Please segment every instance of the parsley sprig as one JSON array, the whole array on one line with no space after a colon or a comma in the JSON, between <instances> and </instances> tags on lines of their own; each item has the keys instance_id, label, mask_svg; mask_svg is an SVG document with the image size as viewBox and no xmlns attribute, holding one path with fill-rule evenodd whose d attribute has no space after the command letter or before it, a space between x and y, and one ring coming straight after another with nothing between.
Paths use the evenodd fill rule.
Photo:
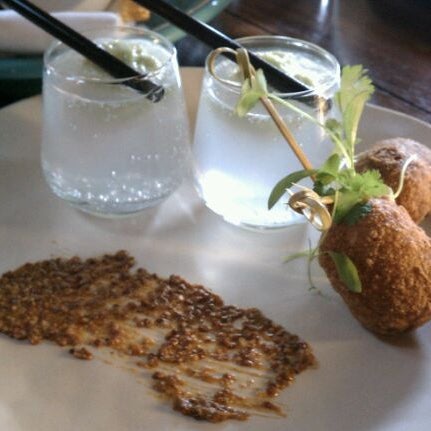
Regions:
<instances>
[{"instance_id":1,"label":"parsley sprig","mask_svg":"<svg viewBox=\"0 0 431 431\"><path fill-rule=\"evenodd\" d=\"M263 72L259 69L254 76L244 81L241 94L236 109L238 115L245 116L262 97L266 97L277 103L285 106L323 128L333 143L335 149L323 165L314 169L300 170L289 174L278 182L273 189L268 200L268 208L271 209L284 195L286 191L299 181L310 176L314 181L313 189L320 197L328 197L332 202L332 218L334 223L344 223L352 225L371 211L370 198L386 196L394 197L392 190L384 184L379 172L375 170L371 170L361 173L355 172L355 148L358 143L358 127L366 103L374 92L374 87L364 68L360 65L344 66L342 70L340 89L335 96L335 103L340 115L340 119L330 118L325 123L321 123L315 118L292 103L272 93L269 93ZM352 292L361 292L361 283L355 266L349 257L341 253L330 252L340 277ZM295 254L294 258L301 256L309 256L309 262L319 255L319 244L314 250Z\"/></svg>"},{"instance_id":2,"label":"parsley sprig","mask_svg":"<svg viewBox=\"0 0 431 431\"><path fill-rule=\"evenodd\" d=\"M334 151L321 167L311 170L302 170L291 173L276 184L268 200L268 208L271 209L282 197L288 188L303 178L314 177L314 191L321 196L332 197L334 203L333 214L333 221L338 224L347 217L352 209L356 207L355 218L358 213L357 206L361 204L365 206L370 198L393 195L391 189L385 185L378 171L372 170L357 174L354 167L355 159L355 147L359 141L357 135L360 119L366 103L372 95L374 88L366 72L360 64L353 66L345 66L342 71L340 90L335 94L335 103L341 115L341 120L330 118L325 123L321 123L312 116L287 100L282 99L274 94L265 94L272 100L290 108L324 129L334 145ZM243 87L242 96L237 106L238 115L243 115L252 107L250 102L255 104L267 89L263 74L258 71L254 83L247 80Z\"/></svg>"}]
</instances>

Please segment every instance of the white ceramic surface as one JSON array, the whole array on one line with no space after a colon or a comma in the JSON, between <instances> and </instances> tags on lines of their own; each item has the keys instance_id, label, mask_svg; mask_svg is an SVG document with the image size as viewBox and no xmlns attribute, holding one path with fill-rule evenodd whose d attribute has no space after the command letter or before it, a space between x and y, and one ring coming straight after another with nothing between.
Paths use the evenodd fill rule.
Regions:
<instances>
[{"instance_id":1,"label":"white ceramic surface","mask_svg":"<svg viewBox=\"0 0 431 431\"><path fill-rule=\"evenodd\" d=\"M121 18L117 13L104 11L110 3L110 0L37 0L33 3L44 10L52 13L54 17L79 32L86 29L93 29L95 30L121 24L122 22ZM37 53L40 54L47 48L53 39L52 37L32 23L14 11L8 9L6 10L0 10L0 27L1 31L0 40L0 52L6 53L25 54ZM11 71L12 76L14 72Z\"/></svg>"},{"instance_id":2,"label":"white ceramic surface","mask_svg":"<svg viewBox=\"0 0 431 431\"><path fill-rule=\"evenodd\" d=\"M28 54L33 53L42 53L51 43L54 39L50 35L31 23L15 12L11 10L0 10L0 27L2 31L0 39L0 52ZM100 30L120 25L122 25L122 21L119 15L113 12L104 11L96 12L67 11L63 12L53 12L53 16L74 29L79 32L90 28L93 30ZM11 67L10 75L16 78L17 72ZM40 73L42 73L42 64L40 67ZM23 86L27 84L23 83Z\"/></svg>"},{"instance_id":3,"label":"white ceramic surface","mask_svg":"<svg viewBox=\"0 0 431 431\"><path fill-rule=\"evenodd\" d=\"M109 365L97 360L86 362L76 360L57 346L45 344L34 347L0 335L0 431L127 431L156 430L161 431L224 430L274 431L279 430L306 431L320 430L343 431L429 431L431 423L431 324L426 325L415 332L391 343L382 341L366 331L353 319L340 299L331 289L317 264L312 269L322 295L308 291L305 262L283 264L283 256L307 247L308 238L316 239L316 235L307 225L295 226L276 233L254 233L230 226L204 208L190 185L186 184L160 206L133 218L113 221L93 218L80 213L53 196L43 181L39 164L41 99L33 98L8 107L0 112L0 273L29 261L56 256L80 255L85 257L124 248L135 255L140 265L162 275L177 273L194 282L204 284L223 296L227 302L246 307L258 306L270 317L310 342L319 361L319 368L302 373L293 386L281 394L280 401L287 406L288 417L284 419L251 418L248 422L229 422L217 425L198 422L175 413L153 396L147 382L115 365ZM361 134L366 146L378 138L401 135L431 143L431 126L404 115L371 106L366 111ZM183 73L191 116L195 112L201 70L184 69Z\"/></svg>"},{"instance_id":4,"label":"white ceramic surface","mask_svg":"<svg viewBox=\"0 0 431 431\"><path fill-rule=\"evenodd\" d=\"M71 10L80 11L95 11L102 10L106 9L111 2L111 0L34 0L34 4L46 10L51 11L73 11Z\"/></svg>"}]
</instances>

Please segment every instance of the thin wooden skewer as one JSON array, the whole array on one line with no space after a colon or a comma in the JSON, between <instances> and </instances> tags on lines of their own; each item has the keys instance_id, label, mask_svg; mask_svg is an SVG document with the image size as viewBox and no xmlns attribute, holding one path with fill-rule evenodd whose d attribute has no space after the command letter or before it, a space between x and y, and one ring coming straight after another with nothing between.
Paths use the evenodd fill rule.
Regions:
<instances>
[{"instance_id":1,"label":"thin wooden skewer","mask_svg":"<svg viewBox=\"0 0 431 431\"><path fill-rule=\"evenodd\" d=\"M305 170L312 170L313 168L311 163L280 115L272 102L267 96L264 96L259 99L273 120L281 134L287 142ZM255 70L250 62L248 53L246 49L241 48L236 51L238 65L244 74L244 78L250 80L255 74Z\"/></svg>"},{"instance_id":2,"label":"thin wooden skewer","mask_svg":"<svg viewBox=\"0 0 431 431\"><path fill-rule=\"evenodd\" d=\"M288 143L294 153L302 165L306 170L312 170L313 166L296 140L290 131L287 127L279 113L274 106L270 99L266 97L261 97L260 100L275 123L278 129Z\"/></svg>"}]
</instances>

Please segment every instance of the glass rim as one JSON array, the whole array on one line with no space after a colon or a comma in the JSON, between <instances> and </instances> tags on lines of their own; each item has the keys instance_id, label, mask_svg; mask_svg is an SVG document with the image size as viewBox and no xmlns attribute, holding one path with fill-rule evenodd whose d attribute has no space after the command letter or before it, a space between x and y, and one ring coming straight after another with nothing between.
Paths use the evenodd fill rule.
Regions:
<instances>
[{"instance_id":1,"label":"glass rim","mask_svg":"<svg viewBox=\"0 0 431 431\"><path fill-rule=\"evenodd\" d=\"M93 40L92 37L97 36L98 33L102 35L106 33L109 38L109 32L121 31L133 33L137 35L149 36L154 40L160 40L168 50L169 56L159 67L147 73L138 73L122 78L116 78L107 76L101 77L91 77L83 75L73 74L60 72L52 65L53 55L56 50L61 47L65 47L69 51L74 51L85 59L86 58L69 46L61 41L56 39L48 47L43 56L43 64L44 70L48 70L53 73L56 77L69 81L84 82L89 82L103 84L120 84L135 79L149 79L157 75L175 58L177 50L171 41L162 35L156 32L143 27L122 25L118 25L107 28L90 28L80 31L81 34Z\"/></svg>"},{"instance_id":2,"label":"glass rim","mask_svg":"<svg viewBox=\"0 0 431 431\"><path fill-rule=\"evenodd\" d=\"M341 72L341 67L336 57L328 51L321 47L315 44L302 39L279 35L257 35L253 36L248 36L235 39L240 44L256 41L265 41L263 40L274 41L287 42L290 46L305 47L311 51L317 53L330 62L334 69L334 73L332 78L313 88L297 92L275 92L279 97L286 98L298 98L318 95L335 85L340 80ZM226 82L221 82L213 78L220 85L240 95L240 87L229 84ZM209 62L210 52L205 61L205 71L209 74ZM248 49L250 47L243 46Z\"/></svg>"}]
</instances>

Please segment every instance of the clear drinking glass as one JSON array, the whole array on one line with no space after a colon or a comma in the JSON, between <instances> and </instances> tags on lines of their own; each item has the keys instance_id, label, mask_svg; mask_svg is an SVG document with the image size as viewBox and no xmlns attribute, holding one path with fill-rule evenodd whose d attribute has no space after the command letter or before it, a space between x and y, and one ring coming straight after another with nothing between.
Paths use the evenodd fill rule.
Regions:
<instances>
[{"instance_id":1,"label":"clear drinking glass","mask_svg":"<svg viewBox=\"0 0 431 431\"><path fill-rule=\"evenodd\" d=\"M56 195L84 211L104 215L124 215L134 213L161 202L178 187L189 170L191 157L188 120L178 67L175 48L167 39L153 32L141 28L123 27L86 34L94 41L105 46L140 73L147 73L146 78L165 87L164 99L156 103L149 101L144 94L124 85L125 80L114 79L62 43L54 43L46 53L44 59L43 94L43 135L41 156L43 169L47 182Z\"/></svg>"},{"instance_id":2,"label":"clear drinking glass","mask_svg":"<svg viewBox=\"0 0 431 431\"><path fill-rule=\"evenodd\" d=\"M227 221L236 225L258 229L274 229L305 221L303 217L291 210L281 201L269 212L267 208L267 200L274 185L286 174L303 169L260 102L242 119L233 112L241 91L238 87L219 81L210 73L207 59L197 118L193 149L195 162L195 175L198 191L208 207ZM332 98L339 87L340 67L335 57L321 48L305 41L279 36L257 36L238 39L242 45L269 61L277 64L313 89L309 91L279 95L322 122L331 117L337 118ZM329 155L333 148L322 128L282 105L275 105L292 133L314 166L320 165ZM215 74L224 79L239 80L239 70L235 63L220 56L215 63Z\"/></svg>"}]
</instances>

